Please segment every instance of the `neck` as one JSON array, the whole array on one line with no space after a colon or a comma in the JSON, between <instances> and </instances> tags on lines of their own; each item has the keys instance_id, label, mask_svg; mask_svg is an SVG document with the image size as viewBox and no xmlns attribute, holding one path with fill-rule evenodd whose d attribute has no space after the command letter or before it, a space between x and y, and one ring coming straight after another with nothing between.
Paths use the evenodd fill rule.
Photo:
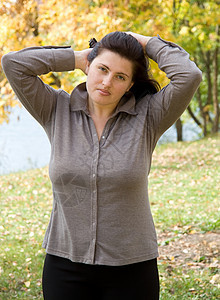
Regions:
<instances>
[{"instance_id":1,"label":"neck","mask_svg":"<svg viewBox=\"0 0 220 300\"><path fill-rule=\"evenodd\" d=\"M91 116L96 118L103 119L109 119L111 117L115 110L117 105L97 105L89 102L89 111Z\"/></svg>"}]
</instances>

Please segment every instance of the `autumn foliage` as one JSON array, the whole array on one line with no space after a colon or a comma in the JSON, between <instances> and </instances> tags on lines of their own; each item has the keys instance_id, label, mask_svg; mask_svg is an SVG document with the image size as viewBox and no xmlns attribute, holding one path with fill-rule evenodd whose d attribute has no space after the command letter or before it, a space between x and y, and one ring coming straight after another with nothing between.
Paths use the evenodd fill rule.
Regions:
<instances>
[{"instance_id":1,"label":"autumn foliage","mask_svg":"<svg viewBox=\"0 0 220 300\"><path fill-rule=\"evenodd\" d=\"M21 49L28 46L61 45L70 45L76 50L87 48L89 39L94 36L98 40L108 33L115 30L132 31L151 36L159 35L165 39L175 42L182 46L191 54L191 58L195 61L203 72L204 76L203 82L188 110L191 117L203 130L204 135L211 131L218 132L219 125L218 121L219 117L219 74L219 27L220 21L219 16L220 2L215 0L206 1L196 0L151 0L147 1L141 0L113 0L109 1L95 0L91 1L85 0L78 1L62 0L28 0L6 1L0 0L0 26L1 30L0 41L0 59L4 53ZM64 73L53 73L43 76L43 80L57 88L61 87L70 92L76 84L86 79L80 71ZM11 108L18 103L0 67L0 123L7 121ZM168 82L166 78L152 62L152 72L154 77L164 85Z\"/></svg>"}]
</instances>

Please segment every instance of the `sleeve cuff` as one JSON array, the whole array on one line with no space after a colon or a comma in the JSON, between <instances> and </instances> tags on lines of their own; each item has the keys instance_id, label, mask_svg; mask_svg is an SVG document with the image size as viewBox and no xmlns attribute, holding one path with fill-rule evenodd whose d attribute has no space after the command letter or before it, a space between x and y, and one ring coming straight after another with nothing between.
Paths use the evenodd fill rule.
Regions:
<instances>
[{"instance_id":1,"label":"sleeve cuff","mask_svg":"<svg viewBox=\"0 0 220 300\"><path fill-rule=\"evenodd\" d=\"M55 68L56 72L71 71L75 69L75 58L73 48L72 50L71 46L65 46L63 47L52 47L50 48L53 54L54 58Z\"/></svg>"}]
</instances>

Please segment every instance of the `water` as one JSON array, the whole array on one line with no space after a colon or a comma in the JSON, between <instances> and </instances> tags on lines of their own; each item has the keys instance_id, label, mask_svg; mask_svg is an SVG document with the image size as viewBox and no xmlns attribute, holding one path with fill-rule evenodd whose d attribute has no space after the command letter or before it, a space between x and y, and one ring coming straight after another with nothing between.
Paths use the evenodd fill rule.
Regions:
<instances>
[{"instance_id":1,"label":"water","mask_svg":"<svg viewBox=\"0 0 220 300\"><path fill-rule=\"evenodd\" d=\"M42 167L48 165L50 154L50 145L47 136L43 129L24 108L17 106L12 111L9 124L3 123L0 127L0 175L29 169ZM183 128L183 139L187 141L198 139L198 127L193 123L188 122ZM176 142L176 131L173 125L159 140L159 144L167 142Z\"/></svg>"},{"instance_id":2,"label":"water","mask_svg":"<svg viewBox=\"0 0 220 300\"><path fill-rule=\"evenodd\" d=\"M0 127L0 174L5 174L33 168L37 168L42 167L48 164L50 155L50 146L49 141L46 134L43 129L25 109L18 106L13 109L11 114L9 123L3 123Z\"/></svg>"}]
</instances>

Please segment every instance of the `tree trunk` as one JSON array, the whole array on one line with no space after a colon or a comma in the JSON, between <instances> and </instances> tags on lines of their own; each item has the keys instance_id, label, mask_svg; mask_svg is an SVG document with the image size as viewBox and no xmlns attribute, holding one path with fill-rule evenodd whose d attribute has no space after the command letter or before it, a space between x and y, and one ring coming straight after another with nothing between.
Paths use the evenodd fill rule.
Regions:
<instances>
[{"instance_id":1,"label":"tree trunk","mask_svg":"<svg viewBox=\"0 0 220 300\"><path fill-rule=\"evenodd\" d=\"M207 121L206 114L204 110L204 108L202 104L201 93L200 94L200 89L199 87L196 94L199 105L200 111L201 117L202 115L203 123L203 135L206 136L207 136Z\"/></svg>"},{"instance_id":2,"label":"tree trunk","mask_svg":"<svg viewBox=\"0 0 220 300\"><path fill-rule=\"evenodd\" d=\"M213 67L214 71L213 88L213 98L214 116L214 121L213 123L212 132L216 133L219 129L219 118L220 112L219 112L218 93L218 51L219 49L217 44L215 51L214 52ZM219 26L218 26L215 28L219 38Z\"/></svg>"},{"instance_id":3,"label":"tree trunk","mask_svg":"<svg viewBox=\"0 0 220 300\"><path fill-rule=\"evenodd\" d=\"M180 118L176 121L175 125L177 132L177 141L183 141L182 134L182 122Z\"/></svg>"},{"instance_id":4,"label":"tree trunk","mask_svg":"<svg viewBox=\"0 0 220 300\"><path fill-rule=\"evenodd\" d=\"M206 105L210 105L212 102L212 88L211 71L211 64L212 60L211 59L211 55L210 51L207 51L206 54L206 74L208 85L208 89L207 100Z\"/></svg>"}]
</instances>

